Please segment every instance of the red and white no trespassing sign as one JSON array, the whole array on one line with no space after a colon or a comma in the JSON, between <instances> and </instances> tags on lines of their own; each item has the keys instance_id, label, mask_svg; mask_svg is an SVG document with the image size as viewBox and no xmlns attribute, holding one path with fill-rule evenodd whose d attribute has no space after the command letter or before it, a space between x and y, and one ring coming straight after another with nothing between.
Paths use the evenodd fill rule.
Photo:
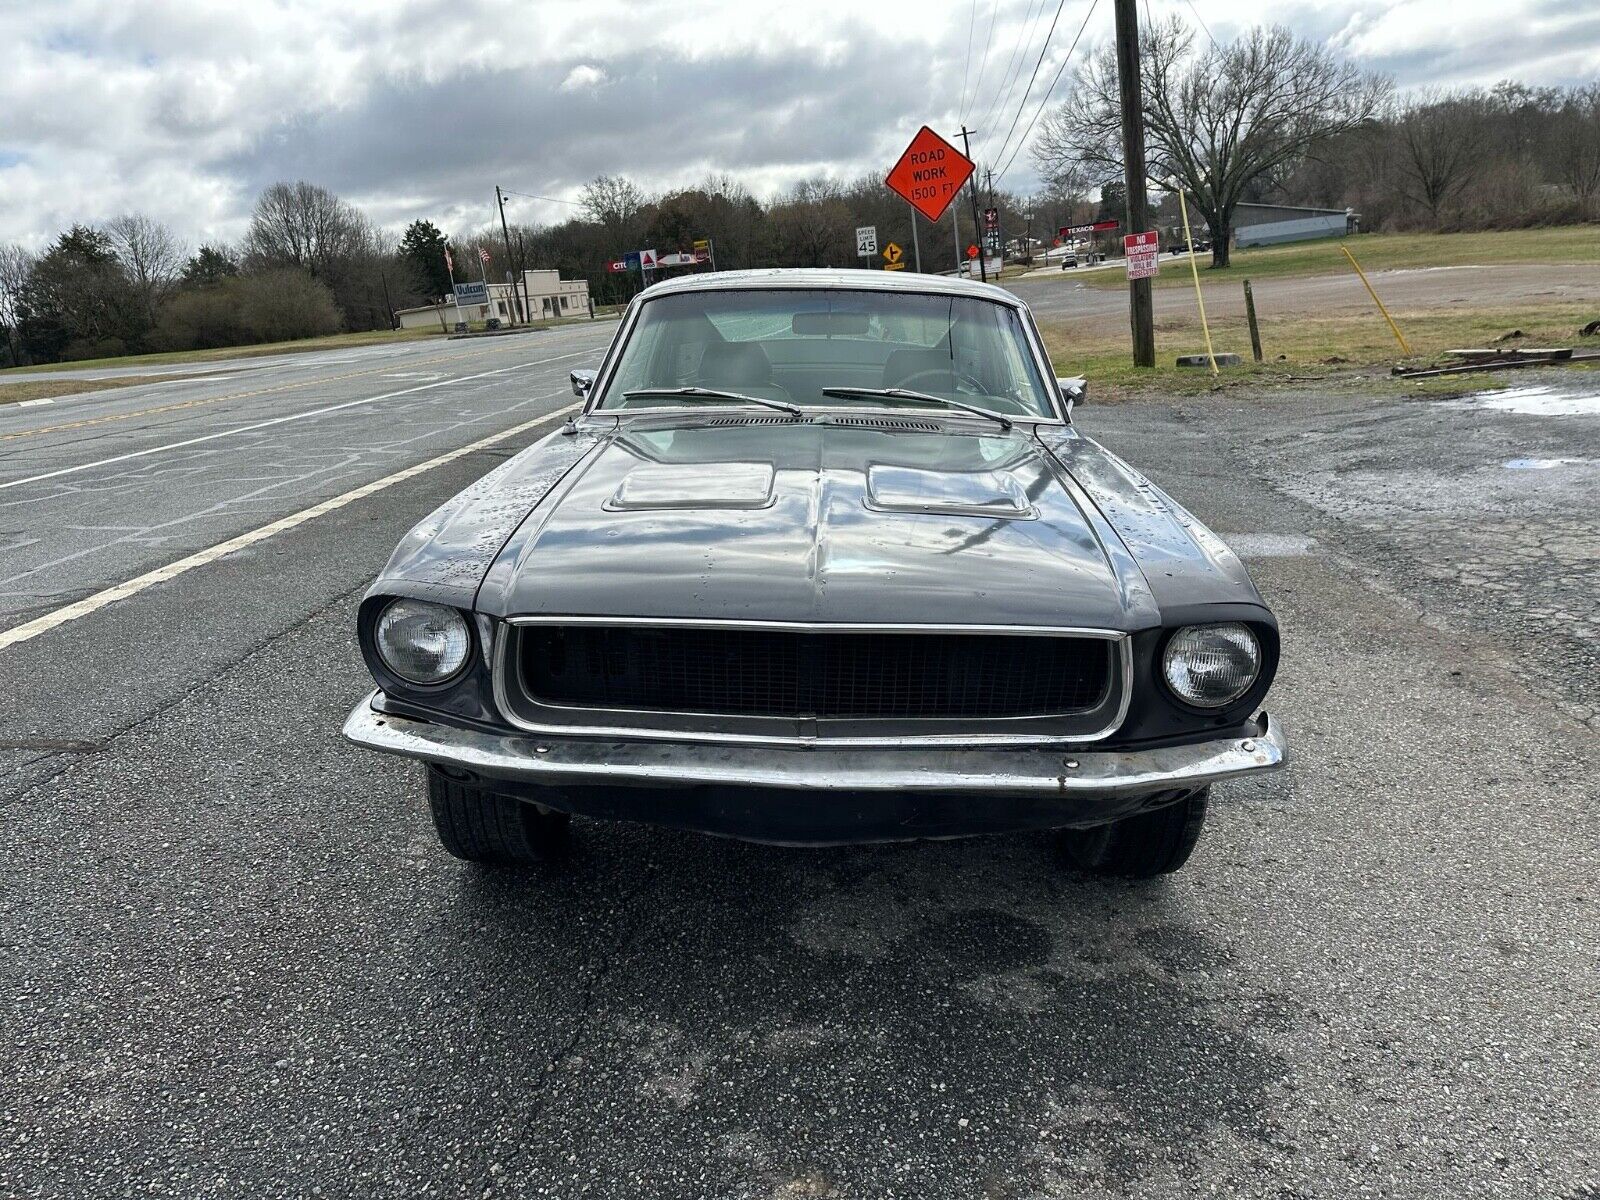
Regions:
<instances>
[{"instance_id":1,"label":"red and white no trespassing sign","mask_svg":"<svg viewBox=\"0 0 1600 1200\"><path fill-rule=\"evenodd\" d=\"M1131 280L1157 276L1159 272L1159 237L1157 231L1151 231L1125 235L1123 239L1127 276Z\"/></svg>"},{"instance_id":2,"label":"red and white no trespassing sign","mask_svg":"<svg viewBox=\"0 0 1600 1200\"><path fill-rule=\"evenodd\" d=\"M886 178L887 186L905 199L929 221L938 221L975 168L972 162L927 126L923 125Z\"/></svg>"}]
</instances>

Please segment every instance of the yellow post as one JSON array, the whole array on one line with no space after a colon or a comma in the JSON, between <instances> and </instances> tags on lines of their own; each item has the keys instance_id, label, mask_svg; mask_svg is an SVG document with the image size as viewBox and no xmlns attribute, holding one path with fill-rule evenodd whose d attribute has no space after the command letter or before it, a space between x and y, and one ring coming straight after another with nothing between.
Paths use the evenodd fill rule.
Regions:
<instances>
[{"instance_id":1,"label":"yellow post","mask_svg":"<svg viewBox=\"0 0 1600 1200\"><path fill-rule=\"evenodd\" d=\"M1385 307L1356 259L1346 246L1341 245L1340 248L1350 262L1389 326L1396 339L1406 356L1412 356L1412 351L1395 322Z\"/></svg>"},{"instance_id":2,"label":"yellow post","mask_svg":"<svg viewBox=\"0 0 1600 1200\"><path fill-rule=\"evenodd\" d=\"M1206 316L1193 243L1184 190L1180 187L1178 191L1189 258L1208 358L1213 377L1220 374L1213 349Z\"/></svg>"}]
</instances>

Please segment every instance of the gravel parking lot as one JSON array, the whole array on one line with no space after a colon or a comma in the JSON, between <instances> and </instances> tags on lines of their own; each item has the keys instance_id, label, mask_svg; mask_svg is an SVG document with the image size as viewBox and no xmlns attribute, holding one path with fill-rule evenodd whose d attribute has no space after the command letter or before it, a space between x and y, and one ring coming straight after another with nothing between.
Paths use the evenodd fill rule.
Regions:
<instances>
[{"instance_id":1,"label":"gravel parking lot","mask_svg":"<svg viewBox=\"0 0 1600 1200\"><path fill-rule=\"evenodd\" d=\"M1359 389L1084 407L1081 425L1181 499L1241 551L1284 626L1285 661L1268 708L1288 726L1294 761L1285 773L1219 788L1206 835L1187 870L1154 887L1091 882L1064 870L1043 836L814 851L770 849L633 826L581 824L570 863L524 874L479 872L444 856L426 823L417 771L346 747L337 730L368 683L351 635L355 602L402 532L429 509L560 418L567 370L595 363L611 328L603 324L506 339L316 356L0 415L0 637L110 586L519 426L521 430L0 650L0 1032L0 1193L7 1196L1186 1197L1600 1197L1600 835L1595 561L1600 557L1600 426L1592 374L1518 376L1522 401L1376 400Z\"/></svg>"}]
</instances>

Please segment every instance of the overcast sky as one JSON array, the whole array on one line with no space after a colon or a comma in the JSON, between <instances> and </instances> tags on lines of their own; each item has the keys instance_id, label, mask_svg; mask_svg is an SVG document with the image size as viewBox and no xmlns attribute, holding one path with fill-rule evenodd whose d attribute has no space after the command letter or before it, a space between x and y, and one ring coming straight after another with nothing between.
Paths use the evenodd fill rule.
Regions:
<instances>
[{"instance_id":1,"label":"overcast sky","mask_svg":"<svg viewBox=\"0 0 1600 1200\"><path fill-rule=\"evenodd\" d=\"M301 177L334 189L391 229L425 216L452 230L478 227L492 216L493 186L569 201L597 173L626 173L652 192L726 170L764 197L806 176L883 171L921 123L952 131L962 119L984 131L974 149L999 170L1013 153L1000 145L1020 108L1013 148L1089 9L1089 0L1067 0L1026 109L1020 103L1056 5L1052 0L790 0L517 0L0 0L0 239L39 248L65 226L139 209L168 222L188 241L237 238L262 184ZM1409 86L1491 84L1506 77L1544 85L1600 78L1600 5L1590 0L1193 0L1141 0L1141 13L1196 12L1218 40L1255 21L1279 22ZM516 196L513 220L559 220L571 207ZM1076 56L1111 36L1111 3L1099 0ZM1026 150L1016 156L1005 185L1026 189L1034 179Z\"/></svg>"}]
</instances>

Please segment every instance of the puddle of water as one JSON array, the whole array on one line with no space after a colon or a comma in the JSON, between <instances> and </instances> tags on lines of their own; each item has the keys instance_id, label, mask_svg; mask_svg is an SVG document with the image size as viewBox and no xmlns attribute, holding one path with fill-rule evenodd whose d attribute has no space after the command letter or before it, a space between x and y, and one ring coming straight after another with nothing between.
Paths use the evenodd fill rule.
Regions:
<instances>
[{"instance_id":1,"label":"puddle of water","mask_svg":"<svg viewBox=\"0 0 1600 1200\"><path fill-rule=\"evenodd\" d=\"M1453 407L1479 409L1543 416L1589 416L1600 415L1600 394L1585 394L1560 391L1550 385L1539 385L1478 394L1443 402Z\"/></svg>"},{"instance_id":2,"label":"puddle of water","mask_svg":"<svg viewBox=\"0 0 1600 1200\"><path fill-rule=\"evenodd\" d=\"M1522 470L1546 470L1566 466L1579 465L1583 460L1572 458L1515 458L1507 461L1502 465L1507 469Z\"/></svg>"},{"instance_id":3,"label":"puddle of water","mask_svg":"<svg viewBox=\"0 0 1600 1200\"><path fill-rule=\"evenodd\" d=\"M1317 546L1316 539L1307 535L1295 534L1247 533L1231 533L1222 535L1224 540L1239 556L1247 558L1280 557L1299 557L1311 555Z\"/></svg>"}]
</instances>

